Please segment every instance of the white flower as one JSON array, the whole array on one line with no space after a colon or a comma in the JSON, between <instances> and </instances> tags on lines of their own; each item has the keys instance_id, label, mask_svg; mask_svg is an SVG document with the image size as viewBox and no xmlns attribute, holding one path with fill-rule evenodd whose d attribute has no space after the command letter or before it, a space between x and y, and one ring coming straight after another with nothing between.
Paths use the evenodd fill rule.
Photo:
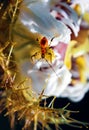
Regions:
<instances>
[{"instance_id":1,"label":"white flower","mask_svg":"<svg viewBox=\"0 0 89 130\"><path fill-rule=\"evenodd\" d=\"M32 64L31 61L24 61L24 62L21 66L21 70L23 74L32 80L32 88L37 95L38 97L42 92L44 89L44 95L46 96L67 97L73 101L79 101L82 99L89 88L88 84L84 84L80 83L80 82L73 87L68 85L71 83L71 72L69 72L67 68L63 63L64 58L66 50L66 48L70 40L71 30L70 32L69 26L74 33L76 37L77 36L80 28L79 28L81 20L72 8L73 4L77 3L73 1L71 2L73 2L71 6L68 5L64 2L60 2L60 0L41 0L35 1L37 0L31 0L29 3L29 0L25 0L23 3L20 13L19 19L22 23L30 32L30 33L37 34L42 34L40 35L46 37L48 41L54 37L54 38L51 43L49 42L48 42L54 51L56 56L54 61L51 63L44 58L44 59L40 56L42 59L38 59L34 58L35 61L38 61L34 64ZM58 14L61 14L61 18L58 16L61 19L56 19ZM39 45L40 53L41 56L41 48ZM35 43L34 41L34 45L33 49L35 47ZM29 94L29 92L31 90L27 90ZM54 6L57 4L59 6ZM29 45L32 46L32 45L33 44ZM82 3L81 6L82 8ZM84 8L83 11L84 13ZM30 40L30 35L29 38Z\"/></svg>"},{"instance_id":2,"label":"white flower","mask_svg":"<svg viewBox=\"0 0 89 130\"><path fill-rule=\"evenodd\" d=\"M32 82L32 89L37 93L37 97L44 89L44 95L49 96L55 96L59 97L60 95L68 85L70 83L71 79L71 74L63 63L63 55L57 50L56 46L62 46L57 48L60 50L61 50L64 45L66 49L66 47L67 45L70 40L70 36L71 32L69 28L63 23L61 21L57 21L50 13L50 9L43 2L39 2L31 1L32 2L27 4L29 5L23 5L21 9L19 19L28 30L34 34L36 34L38 33L46 37L48 41L50 41L51 38L55 37L52 42L50 45L50 42L49 42L50 46L52 46L54 49L56 57L54 61L52 64L47 62L45 59L45 58L40 60L35 58L34 59L34 60L38 60L36 64L32 64L30 60L29 62L23 61L25 63L21 64L21 69L22 73L26 75L27 77L31 78ZM34 42L34 47L31 43L31 48L33 47L34 50L35 44ZM42 49L41 48L38 42L38 46L40 50ZM30 40L30 35L29 38ZM28 2L27 0L26 2ZM23 47L22 49L24 49ZM30 49L29 51L31 51ZM41 53L41 51L39 52ZM23 53L22 55L24 55ZM43 10L45 11L42 11ZM35 40L35 37L34 38ZM30 43L29 44L30 46Z\"/></svg>"}]
</instances>

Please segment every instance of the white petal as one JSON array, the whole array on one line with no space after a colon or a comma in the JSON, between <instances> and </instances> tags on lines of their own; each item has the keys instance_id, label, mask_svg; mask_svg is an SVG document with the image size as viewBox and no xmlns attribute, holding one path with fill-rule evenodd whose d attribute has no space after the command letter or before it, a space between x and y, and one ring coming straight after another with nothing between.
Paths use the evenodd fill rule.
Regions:
<instances>
[{"instance_id":1,"label":"white petal","mask_svg":"<svg viewBox=\"0 0 89 130\"><path fill-rule=\"evenodd\" d=\"M73 101L73 102L77 102L82 100L84 97L87 91L89 91L89 83L85 84L79 83L74 86L68 86L61 95L61 97L66 97Z\"/></svg>"},{"instance_id":2,"label":"white petal","mask_svg":"<svg viewBox=\"0 0 89 130\"><path fill-rule=\"evenodd\" d=\"M22 68L22 71L26 76L31 78L32 80L32 86L33 90L37 93L37 95L41 94L42 90L45 89L44 94L44 95L49 96L55 96L59 97L60 95L68 85L70 83L71 79L71 75L70 73L64 65L63 64L62 68L58 68L60 67L60 64L58 64L54 67L55 73L52 69L51 67L48 74L48 71L47 73L44 71L39 71L41 70L34 68L36 69L32 69L32 65L32 64L28 62L22 65L24 66L20 67ZM51 69L51 74L50 72ZM31 69L29 69L30 67Z\"/></svg>"},{"instance_id":3,"label":"white petal","mask_svg":"<svg viewBox=\"0 0 89 130\"><path fill-rule=\"evenodd\" d=\"M75 11L68 5L65 3L59 2L61 3L57 4L65 8L65 10L64 10L59 7L53 7L52 10L54 10L50 13L55 17L57 17L53 15L57 15L53 12L55 11L63 16L63 18L61 18L61 21L70 27L73 31L75 35L76 36L77 36L80 28L79 29L80 24L80 20L77 15Z\"/></svg>"},{"instance_id":4,"label":"white petal","mask_svg":"<svg viewBox=\"0 0 89 130\"><path fill-rule=\"evenodd\" d=\"M65 43L70 41L70 36L71 32L66 25L61 22L56 20L56 19L52 17L48 8L41 2L39 2L41 3L37 2L33 4L29 4L28 6L28 10L25 10L23 7L20 15L20 19L21 21L29 30L40 33L45 36L49 39L53 38L54 37L58 37L59 42L65 42Z\"/></svg>"}]
</instances>

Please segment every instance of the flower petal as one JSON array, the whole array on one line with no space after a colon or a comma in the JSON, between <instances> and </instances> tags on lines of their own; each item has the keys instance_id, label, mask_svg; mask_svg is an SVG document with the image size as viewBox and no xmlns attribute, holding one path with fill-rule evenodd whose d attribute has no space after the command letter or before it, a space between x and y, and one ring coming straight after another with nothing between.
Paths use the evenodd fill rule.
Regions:
<instances>
[{"instance_id":1,"label":"flower petal","mask_svg":"<svg viewBox=\"0 0 89 130\"><path fill-rule=\"evenodd\" d=\"M67 25L72 29L75 35L76 36L77 36L80 28L79 27L80 23L80 19L78 17L76 13L70 6L65 3L60 2L59 4L58 2L58 5L53 7L51 10L52 10L51 13L53 16L60 20ZM56 11L55 13L54 15L54 11Z\"/></svg>"},{"instance_id":2,"label":"flower petal","mask_svg":"<svg viewBox=\"0 0 89 130\"><path fill-rule=\"evenodd\" d=\"M55 72L51 69L53 68L51 68L47 70L49 72L44 71L46 70L41 71L39 66L38 68L36 64L36 67L35 68L31 67L33 66L30 62L26 62L22 65L21 69L22 67L23 74L24 72L26 76L31 78L32 80L32 86L33 90L37 93L37 95L41 94L41 93L44 89L44 95L49 96L58 96L56 97L60 96L60 95L64 90L70 82L71 80L71 75L67 68L61 63L61 69L60 67L60 63L58 63L54 66L53 70L54 68ZM36 63L39 64L39 63L40 62ZM41 64L40 65L41 67Z\"/></svg>"},{"instance_id":3,"label":"flower petal","mask_svg":"<svg viewBox=\"0 0 89 130\"><path fill-rule=\"evenodd\" d=\"M77 86L72 87L74 86L68 86L63 92L60 96L61 97L66 97L73 101L73 102L77 102L82 100L84 97L87 91L89 91L89 83L85 84L87 85L79 83L77 84L75 85Z\"/></svg>"},{"instance_id":4,"label":"flower petal","mask_svg":"<svg viewBox=\"0 0 89 130\"><path fill-rule=\"evenodd\" d=\"M46 8L48 7L43 4L45 3L39 2L41 3L37 2L33 4L29 4L27 8L25 6L23 7L20 15L20 19L24 25L28 27L28 29L32 31L32 32L36 32L40 33L45 36L49 39L53 38L54 37L58 37L61 42L69 42L70 38L71 30L70 32L70 28L69 30L68 27L60 21L58 21L54 18L52 17L48 8ZM67 38L67 41L64 40Z\"/></svg>"}]
</instances>

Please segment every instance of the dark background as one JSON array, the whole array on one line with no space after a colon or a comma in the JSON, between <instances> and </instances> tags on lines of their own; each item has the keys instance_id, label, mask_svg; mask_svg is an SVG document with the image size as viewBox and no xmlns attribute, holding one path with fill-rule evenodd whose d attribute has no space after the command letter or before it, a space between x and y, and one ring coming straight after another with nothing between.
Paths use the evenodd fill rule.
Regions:
<instances>
[{"instance_id":1,"label":"dark background","mask_svg":"<svg viewBox=\"0 0 89 130\"><path fill-rule=\"evenodd\" d=\"M54 105L57 109L59 107L63 107L68 103L70 103L69 107L68 108L68 109L76 111L81 111L78 113L73 114L73 118L74 118L81 121L86 122L88 122L89 124L89 91L85 96L83 100L77 103L74 103L69 100L65 98L60 98L56 99L56 101ZM10 128L9 121L7 117L4 117L4 111L1 115L0 113L0 130L12 130ZM89 128L88 129L84 127L82 129L80 128L76 128L65 125L61 125L61 128L64 130L88 130ZM17 122L16 129L17 130L21 130L21 124ZM52 128L52 130L56 130L54 126L55 125L51 126Z\"/></svg>"}]
</instances>

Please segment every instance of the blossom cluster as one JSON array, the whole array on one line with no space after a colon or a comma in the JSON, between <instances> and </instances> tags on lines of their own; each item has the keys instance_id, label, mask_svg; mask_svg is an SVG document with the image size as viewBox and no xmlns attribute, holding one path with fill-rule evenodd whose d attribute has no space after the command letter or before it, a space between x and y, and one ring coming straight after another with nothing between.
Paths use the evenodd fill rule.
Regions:
<instances>
[{"instance_id":1,"label":"blossom cluster","mask_svg":"<svg viewBox=\"0 0 89 130\"><path fill-rule=\"evenodd\" d=\"M89 42L89 18L88 20L89 12L89 1L87 0L82 0L82 2L79 0L78 1L74 0L69 1L55 0L31 0L29 3L29 0L24 0L21 6L21 9L17 24L18 24L19 29L13 31L21 30L20 23L23 29L24 27L25 32L18 31L18 33L23 40L24 38L24 42L17 46L16 53L17 55L19 51L20 50L22 56L27 58L27 60L26 60L20 64L22 69L21 70L24 75L32 79L32 87L38 96L42 91L44 88L44 95L47 96L66 97L75 102L81 100L89 89L89 85L88 80L89 68L88 70L89 65L88 62L89 56L88 52L89 52L88 46ZM48 45L45 48L46 52L44 54L44 59L42 56L41 38L46 37L48 41ZM23 49L26 49L26 52L30 54L27 57L25 52L25 54L22 53L24 53ZM18 48L23 48L21 52L21 49Z\"/></svg>"}]
</instances>

